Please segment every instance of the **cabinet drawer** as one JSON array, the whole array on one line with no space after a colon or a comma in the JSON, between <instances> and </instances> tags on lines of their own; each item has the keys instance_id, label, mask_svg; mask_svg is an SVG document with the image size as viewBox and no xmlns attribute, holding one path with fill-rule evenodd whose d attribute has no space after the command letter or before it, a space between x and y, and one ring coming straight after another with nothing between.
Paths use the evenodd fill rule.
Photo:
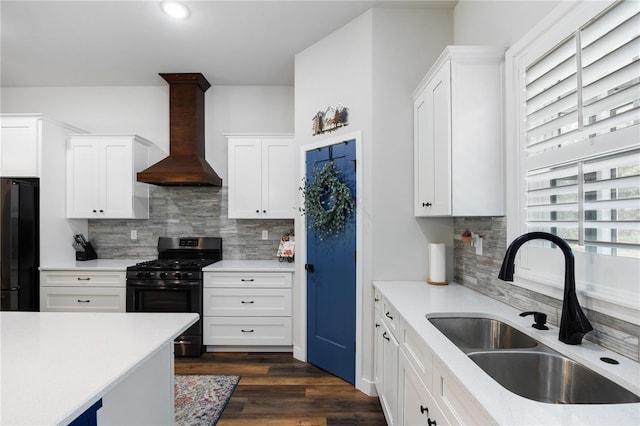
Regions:
<instances>
[{"instance_id":1,"label":"cabinet drawer","mask_svg":"<svg viewBox=\"0 0 640 426\"><path fill-rule=\"evenodd\" d=\"M212 272L204 272L204 287L239 287L254 288L258 287L271 288L292 288L292 282L291 273L257 272L253 273L233 272L224 273Z\"/></svg>"},{"instance_id":2,"label":"cabinet drawer","mask_svg":"<svg viewBox=\"0 0 640 426\"><path fill-rule=\"evenodd\" d=\"M203 317L203 343L206 345L254 345L273 346L292 345L292 322L290 317Z\"/></svg>"},{"instance_id":3,"label":"cabinet drawer","mask_svg":"<svg viewBox=\"0 0 640 426\"><path fill-rule=\"evenodd\" d=\"M387 326L390 332L394 334L394 336L399 336L399 321L400 317L394 307L388 303L386 299L382 299L382 308L381 317L383 321Z\"/></svg>"},{"instance_id":4,"label":"cabinet drawer","mask_svg":"<svg viewBox=\"0 0 640 426\"><path fill-rule=\"evenodd\" d=\"M102 271L98 272L90 271L47 271L40 274L40 286L47 287L119 287L126 288L125 271Z\"/></svg>"},{"instance_id":5,"label":"cabinet drawer","mask_svg":"<svg viewBox=\"0 0 640 426\"><path fill-rule=\"evenodd\" d=\"M95 288L49 287L40 289L40 311L45 312L70 312L74 311L83 312L125 312L126 288Z\"/></svg>"},{"instance_id":6,"label":"cabinet drawer","mask_svg":"<svg viewBox=\"0 0 640 426\"><path fill-rule=\"evenodd\" d=\"M255 289L239 288L206 288L202 291L204 296L203 303L203 316L290 316L292 310L291 289L269 289L259 288Z\"/></svg>"}]
</instances>

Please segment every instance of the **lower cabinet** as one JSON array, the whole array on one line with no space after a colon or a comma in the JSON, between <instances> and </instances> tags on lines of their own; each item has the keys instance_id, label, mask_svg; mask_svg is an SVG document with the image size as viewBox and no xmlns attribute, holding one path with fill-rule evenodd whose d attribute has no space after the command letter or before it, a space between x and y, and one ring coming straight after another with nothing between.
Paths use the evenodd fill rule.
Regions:
<instances>
[{"instance_id":1,"label":"lower cabinet","mask_svg":"<svg viewBox=\"0 0 640 426\"><path fill-rule=\"evenodd\" d=\"M491 424L495 422L475 405L462 386L432 352L427 344L398 313L394 312L392 320L387 319L386 313L394 310L381 295L376 292L375 351L375 366L374 381L388 425L423 425L432 426L466 424ZM392 321L397 329L394 333L388 325Z\"/></svg>"},{"instance_id":2,"label":"lower cabinet","mask_svg":"<svg viewBox=\"0 0 640 426\"><path fill-rule=\"evenodd\" d=\"M375 354L375 384L387 423L391 425L397 424L398 376L398 362L399 344L380 315L377 315L376 319Z\"/></svg>"},{"instance_id":3,"label":"lower cabinet","mask_svg":"<svg viewBox=\"0 0 640 426\"><path fill-rule=\"evenodd\" d=\"M435 426L453 424L445 416L440 409L434 398L413 367L404 352L401 351L399 362L399 404L398 411L400 415L398 424L405 425L422 425Z\"/></svg>"},{"instance_id":4,"label":"lower cabinet","mask_svg":"<svg viewBox=\"0 0 640 426\"><path fill-rule=\"evenodd\" d=\"M252 350L258 350L262 347L268 350L274 347L287 347L292 345L292 274L287 272L204 272L203 305L203 344L216 346L220 349L238 347L252 347Z\"/></svg>"},{"instance_id":5,"label":"lower cabinet","mask_svg":"<svg viewBox=\"0 0 640 426\"><path fill-rule=\"evenodd\" d=\"M126 280L124 271L83 271L70 270L66 271L40 271L40 312L126 312Z\"/></svg>"}]
</instances>

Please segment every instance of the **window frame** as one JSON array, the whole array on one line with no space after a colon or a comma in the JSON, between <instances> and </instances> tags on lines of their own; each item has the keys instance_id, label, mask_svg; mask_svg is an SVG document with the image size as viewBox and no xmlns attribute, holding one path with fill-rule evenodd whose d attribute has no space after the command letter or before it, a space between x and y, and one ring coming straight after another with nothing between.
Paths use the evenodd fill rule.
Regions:
<instances>
[{"instance_id":1,"label":"window frame","mask_svg":"<svg viewBox=\"0 0 640 426\"><path fill-rule=\"evenodd\" d=\"M505 181L506 201L507 243L526 232L524 210L526 203L526 193L522 186L526 140L521 135L525 134L525 119L524 94L520 86L520 71L527 58L538 58L567 38L579 28L616 2L616 0L597 1L562 2L546 17L528 33L507 50L505 57L505 104L506 176L515 177ZM636 292L635 298L628 298L629 294L612 292L612 288L577 282L578 297L585 308L600 312L625 321L640 325L640 298ZM548 249L525 246L520 249L520 258L516 263L516 274L512 284L561 300L563 296L562 279L553 279L521 266L527 264L529 257L542 257L554 268L562 268L564 263L560 253L554 254ZM595 258L586 253L576 253L576 266L580 267L589 262L594 262ZM601 270L608 267L607 261L600 258L596 269ZM639 126L634 126L623 131L640 133ZM602 143L607 144L611 138L604 137ZM577 152L576 158L582 157Z\"/></svg>"}]
</instances>

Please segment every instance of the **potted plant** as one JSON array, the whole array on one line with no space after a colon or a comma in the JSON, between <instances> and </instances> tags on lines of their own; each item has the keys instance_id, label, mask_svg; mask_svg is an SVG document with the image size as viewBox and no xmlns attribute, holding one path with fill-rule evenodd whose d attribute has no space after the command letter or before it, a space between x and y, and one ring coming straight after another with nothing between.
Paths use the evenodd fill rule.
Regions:
<instances>
[{"instance_id":1,"label":"potted plant","mask_svg":"<svg viewBox=\"0 0 640 426\"><path fill-rule=\"evenodd\" d=\"M462 240L465 243L470 243L472 240L472 233L468 230L466 230L461 234Z\"/></svg>"}]
</instances>

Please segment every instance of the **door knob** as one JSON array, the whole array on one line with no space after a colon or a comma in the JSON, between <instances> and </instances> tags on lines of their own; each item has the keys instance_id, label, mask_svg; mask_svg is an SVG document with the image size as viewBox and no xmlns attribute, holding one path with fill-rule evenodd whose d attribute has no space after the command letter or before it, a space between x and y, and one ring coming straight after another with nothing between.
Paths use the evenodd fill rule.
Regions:
<instances>
[{"instance_id":1,"label":"door knob","mask_svg":"<svg viewBox=\"0 0 640 426\"><path fill-rule=\"evenodd\" d=\"M305 270L307 270L309 272L314 272L315 270L314 265L312 264L305 264Z\"/></svg>"}]
</instances>

